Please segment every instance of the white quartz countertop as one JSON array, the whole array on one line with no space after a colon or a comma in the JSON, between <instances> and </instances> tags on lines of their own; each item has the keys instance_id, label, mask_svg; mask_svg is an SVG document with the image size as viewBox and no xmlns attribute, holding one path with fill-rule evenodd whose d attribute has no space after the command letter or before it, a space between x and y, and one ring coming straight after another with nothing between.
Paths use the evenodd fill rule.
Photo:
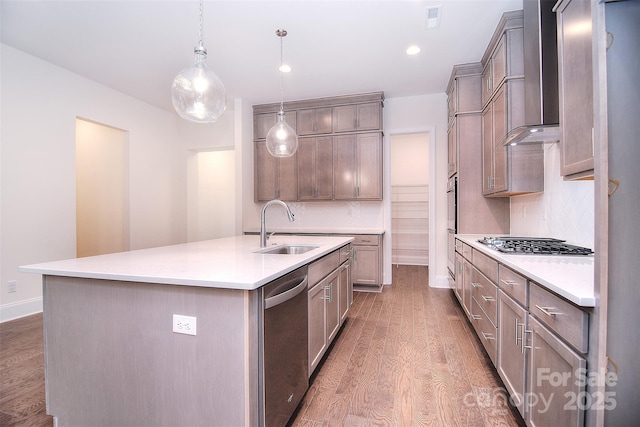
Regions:
<instances>
[{"instance_id":1,"label":"white quartz countertop","mask_svg":"<svg viewBox=\"0 0 640 427\"><path fill-rule=\"evenodd\" d=\"M479 250L535 282L580 306L595 307L594 282L594 256L565 256L551 255L505 254L478 242L485 235L456 235L456 238L472 246L475 250Z\"/></svg>"},{"instance_id":2,"label":"white quartz countertop","mask_svg":"<svg viewBox=\"0 0 640 427\"><path fill-rule=\"evenodd\" d=\"M299 227L269 227L268 233L272 233L272 232L284 234L310 234L333 235L360 235L364 234L381 235L385 233L384 228L333 228L329 229L325 228ZM244 230L245 233L259 233L261 228L249 228Z\"/></svg>"},{"instance_id":3,"label":"white quartz countertop","mask_svg":"<svg viewBox=\"0 0 640 427\"><path fill-rule=\"evenodd\" d=\"M319 247L302 254L294 255L256 253L261 250L259 246L259 236L240 236L110 254L21 266L19 271L48 275L181 285L249 290L254 290L285 274L309 263L352 241L350 237L300 236L277 236L270 237L267 246L290 244L316 245Z\"/></svg>"}]
</instances>

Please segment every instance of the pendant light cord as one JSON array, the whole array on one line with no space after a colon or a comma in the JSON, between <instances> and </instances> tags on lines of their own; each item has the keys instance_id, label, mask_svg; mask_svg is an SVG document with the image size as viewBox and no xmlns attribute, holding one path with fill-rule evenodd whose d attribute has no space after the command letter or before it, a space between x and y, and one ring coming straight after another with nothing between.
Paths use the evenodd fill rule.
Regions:
<instances>
[{"instance_id":1,"label":"pendant light cord","mask_svg":"<svg viewBox=\"0 0 640 427\"><path fill-rule=\"evenodd\" d=\"M200 46L204 46L203 35L203 0L200 0L199 11L199 42Z\"/></svg>"},{"instance_id":2,"label":"pendant light cord","mask_svg":"<svg viewBox=\"0 0 640 427\"><path fill-rule=\"evenodd\" d=\"M281 35L280 38L280 66L279 70L280 74L281 98L281 100L280 111L284 112L284 100L283 79L283 74L282 67L284 63L283 60L283 35Z\"/></svg>"}]
</instances>

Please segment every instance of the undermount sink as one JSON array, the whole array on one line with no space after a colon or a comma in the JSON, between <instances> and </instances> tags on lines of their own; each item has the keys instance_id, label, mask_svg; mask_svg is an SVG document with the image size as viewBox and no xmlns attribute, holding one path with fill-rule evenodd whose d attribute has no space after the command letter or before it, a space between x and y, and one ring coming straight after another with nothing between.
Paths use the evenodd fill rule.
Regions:
<instances>
[{"instance_id":1,"label":"undermount sink","mask_svg":"<svg viewBox=\"0 0 640 427\"><path fill-rule=\"evenodd\" d=\"M262 249L255 253L268 254L285 254L289 255L302 254L317 248L320 246L314 245L288 244L284 244Z\"/></svg>"}]
</instances>

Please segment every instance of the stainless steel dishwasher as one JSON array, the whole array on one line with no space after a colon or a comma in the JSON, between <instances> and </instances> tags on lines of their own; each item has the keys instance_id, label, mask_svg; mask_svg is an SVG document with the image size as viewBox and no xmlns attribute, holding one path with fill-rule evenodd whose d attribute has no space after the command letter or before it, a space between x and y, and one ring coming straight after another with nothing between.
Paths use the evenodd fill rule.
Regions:
<instances>
[{"instance_id":1,"label":"stainless steel dishwasher","mask_svg":"<svg viewBox=\"0 0 640 427\"><path fill-rule=\"evenodd\" d=\"M285 426L288 422L308 388L308 323L307 266L298 269L262 287L264 307L263 364L265 426Z\"/></svg>"}]
</instances>

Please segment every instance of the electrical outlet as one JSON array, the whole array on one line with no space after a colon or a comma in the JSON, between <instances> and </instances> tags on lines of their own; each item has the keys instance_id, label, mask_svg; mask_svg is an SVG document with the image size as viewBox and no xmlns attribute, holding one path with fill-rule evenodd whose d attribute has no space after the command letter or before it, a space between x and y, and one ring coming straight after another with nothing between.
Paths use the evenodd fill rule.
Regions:
<instances>
[{"instance_id":1,"label":"electrical outlet","mask_svg":"<svg viewBox=\"0 0 640 427\"><path fill-rule=\"evenodd\" d=\"M197 319L196 317L188 316L173 314L173 332L176 333L191 335L196 335L196 323Z\"/></svg>"},{"instance_id":2,"label":"electrical outlet","mask_svg":"<svg viewBox=\"0 0 640 427\"><path fill-rule=\"evenodd\" d=\"M7 292L9 293L13 293L17 291L17 281L15 280L9 280L7 286Z\"/></svg>"}]
</instances>

